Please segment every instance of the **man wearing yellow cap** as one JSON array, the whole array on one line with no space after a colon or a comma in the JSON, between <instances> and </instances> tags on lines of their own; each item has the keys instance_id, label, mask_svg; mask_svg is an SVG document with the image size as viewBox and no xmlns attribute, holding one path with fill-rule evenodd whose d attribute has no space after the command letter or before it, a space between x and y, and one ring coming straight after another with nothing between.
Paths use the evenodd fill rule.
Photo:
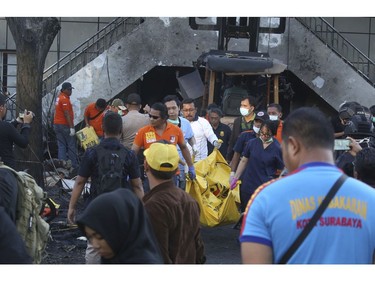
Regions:
<instances>
[{"instance_id":1,"label":"man wearing yellow cap","mask_svg":"<svg viewBox=\"0 0 375 281\"><path fill-rule=\"evenodd\" d=\"M161 250L165 264L198 264L205 263L206 258L204 252L204 246L200 231L200 212L198 203L187 193L183 190L176 187L173 178L178 168L179 160L179 155L175 145L158 142L156 142L143 152L145 157L144 168L149 180L150 191L142 198L148 214Z\"/></svg>"}]
</instances>

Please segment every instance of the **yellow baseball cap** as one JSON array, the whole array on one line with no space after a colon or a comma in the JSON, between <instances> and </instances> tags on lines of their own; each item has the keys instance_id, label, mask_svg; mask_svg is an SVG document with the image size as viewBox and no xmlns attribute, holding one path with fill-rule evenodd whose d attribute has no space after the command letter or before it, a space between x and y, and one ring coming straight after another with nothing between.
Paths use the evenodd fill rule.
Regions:
<instances>
[{"instance_id":1,"label":"yellow baseball cap","mask_svg":"<svg viewBox=\"0 0 375 281\"><path fill-rule=\"evenodd\" d=\"M149 148L144 151L144 155L149 166L153 169L159 171L163 171L167 172L174 171L178 168L179 160L179 155L176 146L172 144L157 143L153 143Z\"/></svg>"}]
</instances>

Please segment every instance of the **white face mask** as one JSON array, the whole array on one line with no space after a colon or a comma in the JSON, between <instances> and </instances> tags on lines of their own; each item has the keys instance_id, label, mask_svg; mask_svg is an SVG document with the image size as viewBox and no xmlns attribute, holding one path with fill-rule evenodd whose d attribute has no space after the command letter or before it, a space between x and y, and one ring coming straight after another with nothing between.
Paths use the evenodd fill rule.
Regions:
<instances>
[{"instance_id":1,"label":"white face mask","mask_svg":"<svg viewBox=\"0 0 375 281\"><path fill-rule=\"evenodd\" d=\"M276 115L269 115L269 119L272 121L274 121L278 120L278 116Z\"/></svg>"},{"instance_id":2,"label":"white face mask","mask_svg":"<svg viewBox=\"0 0 375 281\"><path fill-rule=\"evenodd\" d=\"M179 123L179 119L176 120L168 119L168 123L169 122L173 124L178 125Z\"/></svg>"},{"instance_id":3,"label":"white face mask","mask_svg":"<svg viewBox=\"0 0 375 281\"><path fill-rule=\"evenodd\" d=\"M240 111L240 112L242 116L246 116L249 115L249 109L243 108L241 106Z\"/></svg>"},{"instance_id":4,"label":"white face mask","mask_svg":"<svg viewBox=\"0 0 375 281\"><path fill-rule=\"evenodd\" d=\"M258 134L260 129L260 128L253 126L253 131Z\"/></svg>"}]
</instances>

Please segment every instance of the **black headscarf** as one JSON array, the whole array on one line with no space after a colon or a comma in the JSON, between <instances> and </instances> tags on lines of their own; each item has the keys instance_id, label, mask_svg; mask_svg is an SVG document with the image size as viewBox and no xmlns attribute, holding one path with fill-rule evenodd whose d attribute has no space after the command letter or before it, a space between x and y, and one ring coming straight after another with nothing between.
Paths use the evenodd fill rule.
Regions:
<instances>
[{"instance_id":1,"label":"black headscarf","mask_svg":"<svg viewBox=\"0 0 375 281\"><path fill-rule=\"evenodd\" d=\"M159 264L163 263L157 242L146 212L141 201L129 190L123 188L119 188L111 192L104 193L95 198L88 206L83 213L81 217L77 220L77 224L84 233L84 226L86 225L101 235L106 241L115 253L114 257L110 259L106 259L102 258L102 263L127 264Z\"/></svg>"}]
</instances>

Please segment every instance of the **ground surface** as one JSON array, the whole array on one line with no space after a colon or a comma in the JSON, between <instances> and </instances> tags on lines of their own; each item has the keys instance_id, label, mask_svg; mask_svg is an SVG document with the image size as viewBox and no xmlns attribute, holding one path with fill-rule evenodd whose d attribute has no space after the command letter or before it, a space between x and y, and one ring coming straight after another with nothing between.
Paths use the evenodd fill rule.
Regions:
<instances>
[{"instance_id":1,"label":"ground surface","mask_svg":"<svg viewBox=\"0 0 375 281\"><path fill-rule=\"evenodd\" d=\"M82 233L76 228L69 228L66 224L67 210L70 197L69 193L60 187L55 186L53 187L47 187L46 190L50 198L60 205L58 216L50 222L51 228L51 238L48 243L46 249L46 254L42 262L44 264L85 264L84 256L87 242L76 238L82 237ZM212 228L202 227L202 235L205 245L207 259L206 264L241 264L240 253L240 246L238 240L239 230L233 229L233 225L226 225ZM82 204L76 209L81 210Z\"/></svg>"}]
</instances>

